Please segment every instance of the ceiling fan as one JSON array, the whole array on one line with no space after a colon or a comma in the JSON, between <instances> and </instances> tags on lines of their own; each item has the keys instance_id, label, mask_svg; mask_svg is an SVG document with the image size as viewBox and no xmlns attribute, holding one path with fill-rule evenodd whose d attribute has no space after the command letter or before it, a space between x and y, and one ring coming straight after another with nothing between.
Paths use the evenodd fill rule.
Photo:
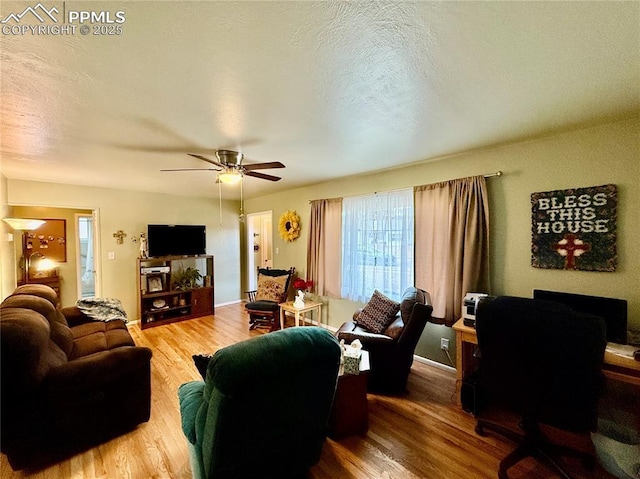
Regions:
<instances>
[{"instance_id":1,"label":"ceiling fan","mask_svg":"<svg viewBox=\"0 0 640 479\"><path fill-rule=\"evenodd\" d=\"M164 169L160 171L222 171L218 176L218 182L233 184L239 182L243 176L249 176L272 181L280 181L280 177L258 172L253 170L280 168L285 168L285 165L280 162L269 162L249 164L243 164L244 154L231 150L221 149L214 152L217 160L210 159L198 154L189 153L189 156L202 160L216 166L218 168L192 168Z\"/></svg>"}]
</instances>

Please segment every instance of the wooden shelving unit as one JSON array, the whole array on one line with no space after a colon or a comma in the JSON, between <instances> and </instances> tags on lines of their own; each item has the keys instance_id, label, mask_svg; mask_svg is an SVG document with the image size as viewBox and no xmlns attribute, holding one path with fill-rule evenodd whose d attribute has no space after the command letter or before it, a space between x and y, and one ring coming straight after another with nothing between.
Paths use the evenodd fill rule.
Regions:
<instances>
[{"instance_id":1,"label":"wooden shelving unit","mask_svg":"<svg viewBox=\"0 0 640 479\"><path fill-rule=\"evenodd\" d=\"M138 315L140 319L142 329L194 318L214 314L214 257L210 255L200 255L198 256L169 256L144 259L138 259L136 272L138 296ZM171 276L181 268L197 268L203 277L198 286L187 290L176 290Z\"/></svg>"}]
</instances>

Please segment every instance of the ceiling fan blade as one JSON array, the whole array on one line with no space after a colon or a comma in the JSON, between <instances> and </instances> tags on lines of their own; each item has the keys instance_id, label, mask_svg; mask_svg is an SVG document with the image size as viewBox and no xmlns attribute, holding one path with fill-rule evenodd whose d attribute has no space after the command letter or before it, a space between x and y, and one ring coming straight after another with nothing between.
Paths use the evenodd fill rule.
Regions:
<instances>
[{"instance_id":1,"label":"ceiling fan blade","mask_svg":"<svg viewBox=\"0 0 640 479\"><path fill-rule=\"evenodd\" d=\"M246 171L244 174L245 176L249 176L267 180L272 181L278 181L282 178L275 176L257 172L250 171Z\"/></svg>"},{"instance_id":2,"label":"ceiling fan blade","mask_svg":"<svg viewBox=\"0 0 640 479\"><path fill-rule=\"evenodd\" d=\"M209 148L203 148L195 146L169 146L143 145L136 145L121 143L108 143L108 146L120 149L153 153L184 153L185 150L195 152L193 153L212 155L218 150Z\"/></svg>"},{"instance_id":3,"label":"ceiling fan blade","mask_svg":"<svg viewBox=\"0 0 640 479\"><path fill-rule=\"evenodd\" d=\"M246 171L250 171L260 169L285 168L285 165L280 162L263 162L265 163L243 164L242 166Z\"/></svg>"},{"instance_id":4,"label":"ceiling fan blade","mask_svg":"<svg viewBox=\"0 0 640 479\"><path fill-rule=\"evenodd\" d=\"M160 171L164 172L183 171L221 171L220 169L216 168L180 168L176 169L161 169Z\"/></svg>"},{"instance_id":5,"label":"ceiling fan blade","mask_svg":"<svg viewBox=\"0 0 640 479\"><path fill-rule=\"evenodd\" d=\"M200 155L196 154L188 153L188 155L201 160L208 162L217 166L223 167L226 166L216 161L212 160Z\"/></svg>"}]
</instances>

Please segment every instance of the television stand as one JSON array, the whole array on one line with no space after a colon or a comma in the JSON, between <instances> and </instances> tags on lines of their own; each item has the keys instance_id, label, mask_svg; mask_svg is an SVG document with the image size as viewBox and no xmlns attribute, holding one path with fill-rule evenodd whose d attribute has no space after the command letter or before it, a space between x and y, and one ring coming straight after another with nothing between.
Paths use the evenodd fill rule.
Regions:
<instances>
[{"instance_id":1,"label":"television stand","mask_svg":"<svg viewBox=\"0 0 640 479\"><path fill-rule=\"evenodd\" d=\"M214 257L210 255L200 255L196 256L167 256L141 259L137 259L137 267L138 315L142 329L214 314ZM202 277L193 287L186 287L175 284L181 270L187 268L197 269Z\"/></svg>"}]
</instances>

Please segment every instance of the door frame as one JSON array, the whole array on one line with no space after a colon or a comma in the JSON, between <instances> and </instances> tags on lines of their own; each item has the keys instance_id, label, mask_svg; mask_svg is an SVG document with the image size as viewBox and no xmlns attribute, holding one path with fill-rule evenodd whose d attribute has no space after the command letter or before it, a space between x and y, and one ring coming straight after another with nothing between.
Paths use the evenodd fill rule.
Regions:
<instances>
[{"instance_id":1,"label":"door frame","mask_svg":"<svg viewBox=\"0 0 640 479\"><path fill-rule=\"evenodd\" d=\"M269 210L247 214L246 217L246 257L246 269L248 290L255 290L257 287L257 278L256 271L258 267L273 266L273 211ZM256 264L254 250L254 244L258 244L259 247L263 249L268 248L268 257L271 258L271 263L266 265L260 265ZM259 217L268 217L270 221L271 227L268 232L264 231L265 227L255 236L256 232L254 226L254 218Z\"/></svg>"},{"instance_id":2,"label":"door frame","mask_svg":"<svg viewBox=\"0 0 640 479\"><path fill-rule=\"evenodd\" d=\"M74 216L74 224L76 240L76 290L78 299L82 297L82 274L80 262L80 249L78 229L78 221L80 217L91 217L93 221L92 235L93 247L93 251L94 293L96 297L100 297L102 293L101 288L101 266L100 239L99 209L92 209L90 214L84 214L76 213Z\"/></svg>"}]
</instances>

